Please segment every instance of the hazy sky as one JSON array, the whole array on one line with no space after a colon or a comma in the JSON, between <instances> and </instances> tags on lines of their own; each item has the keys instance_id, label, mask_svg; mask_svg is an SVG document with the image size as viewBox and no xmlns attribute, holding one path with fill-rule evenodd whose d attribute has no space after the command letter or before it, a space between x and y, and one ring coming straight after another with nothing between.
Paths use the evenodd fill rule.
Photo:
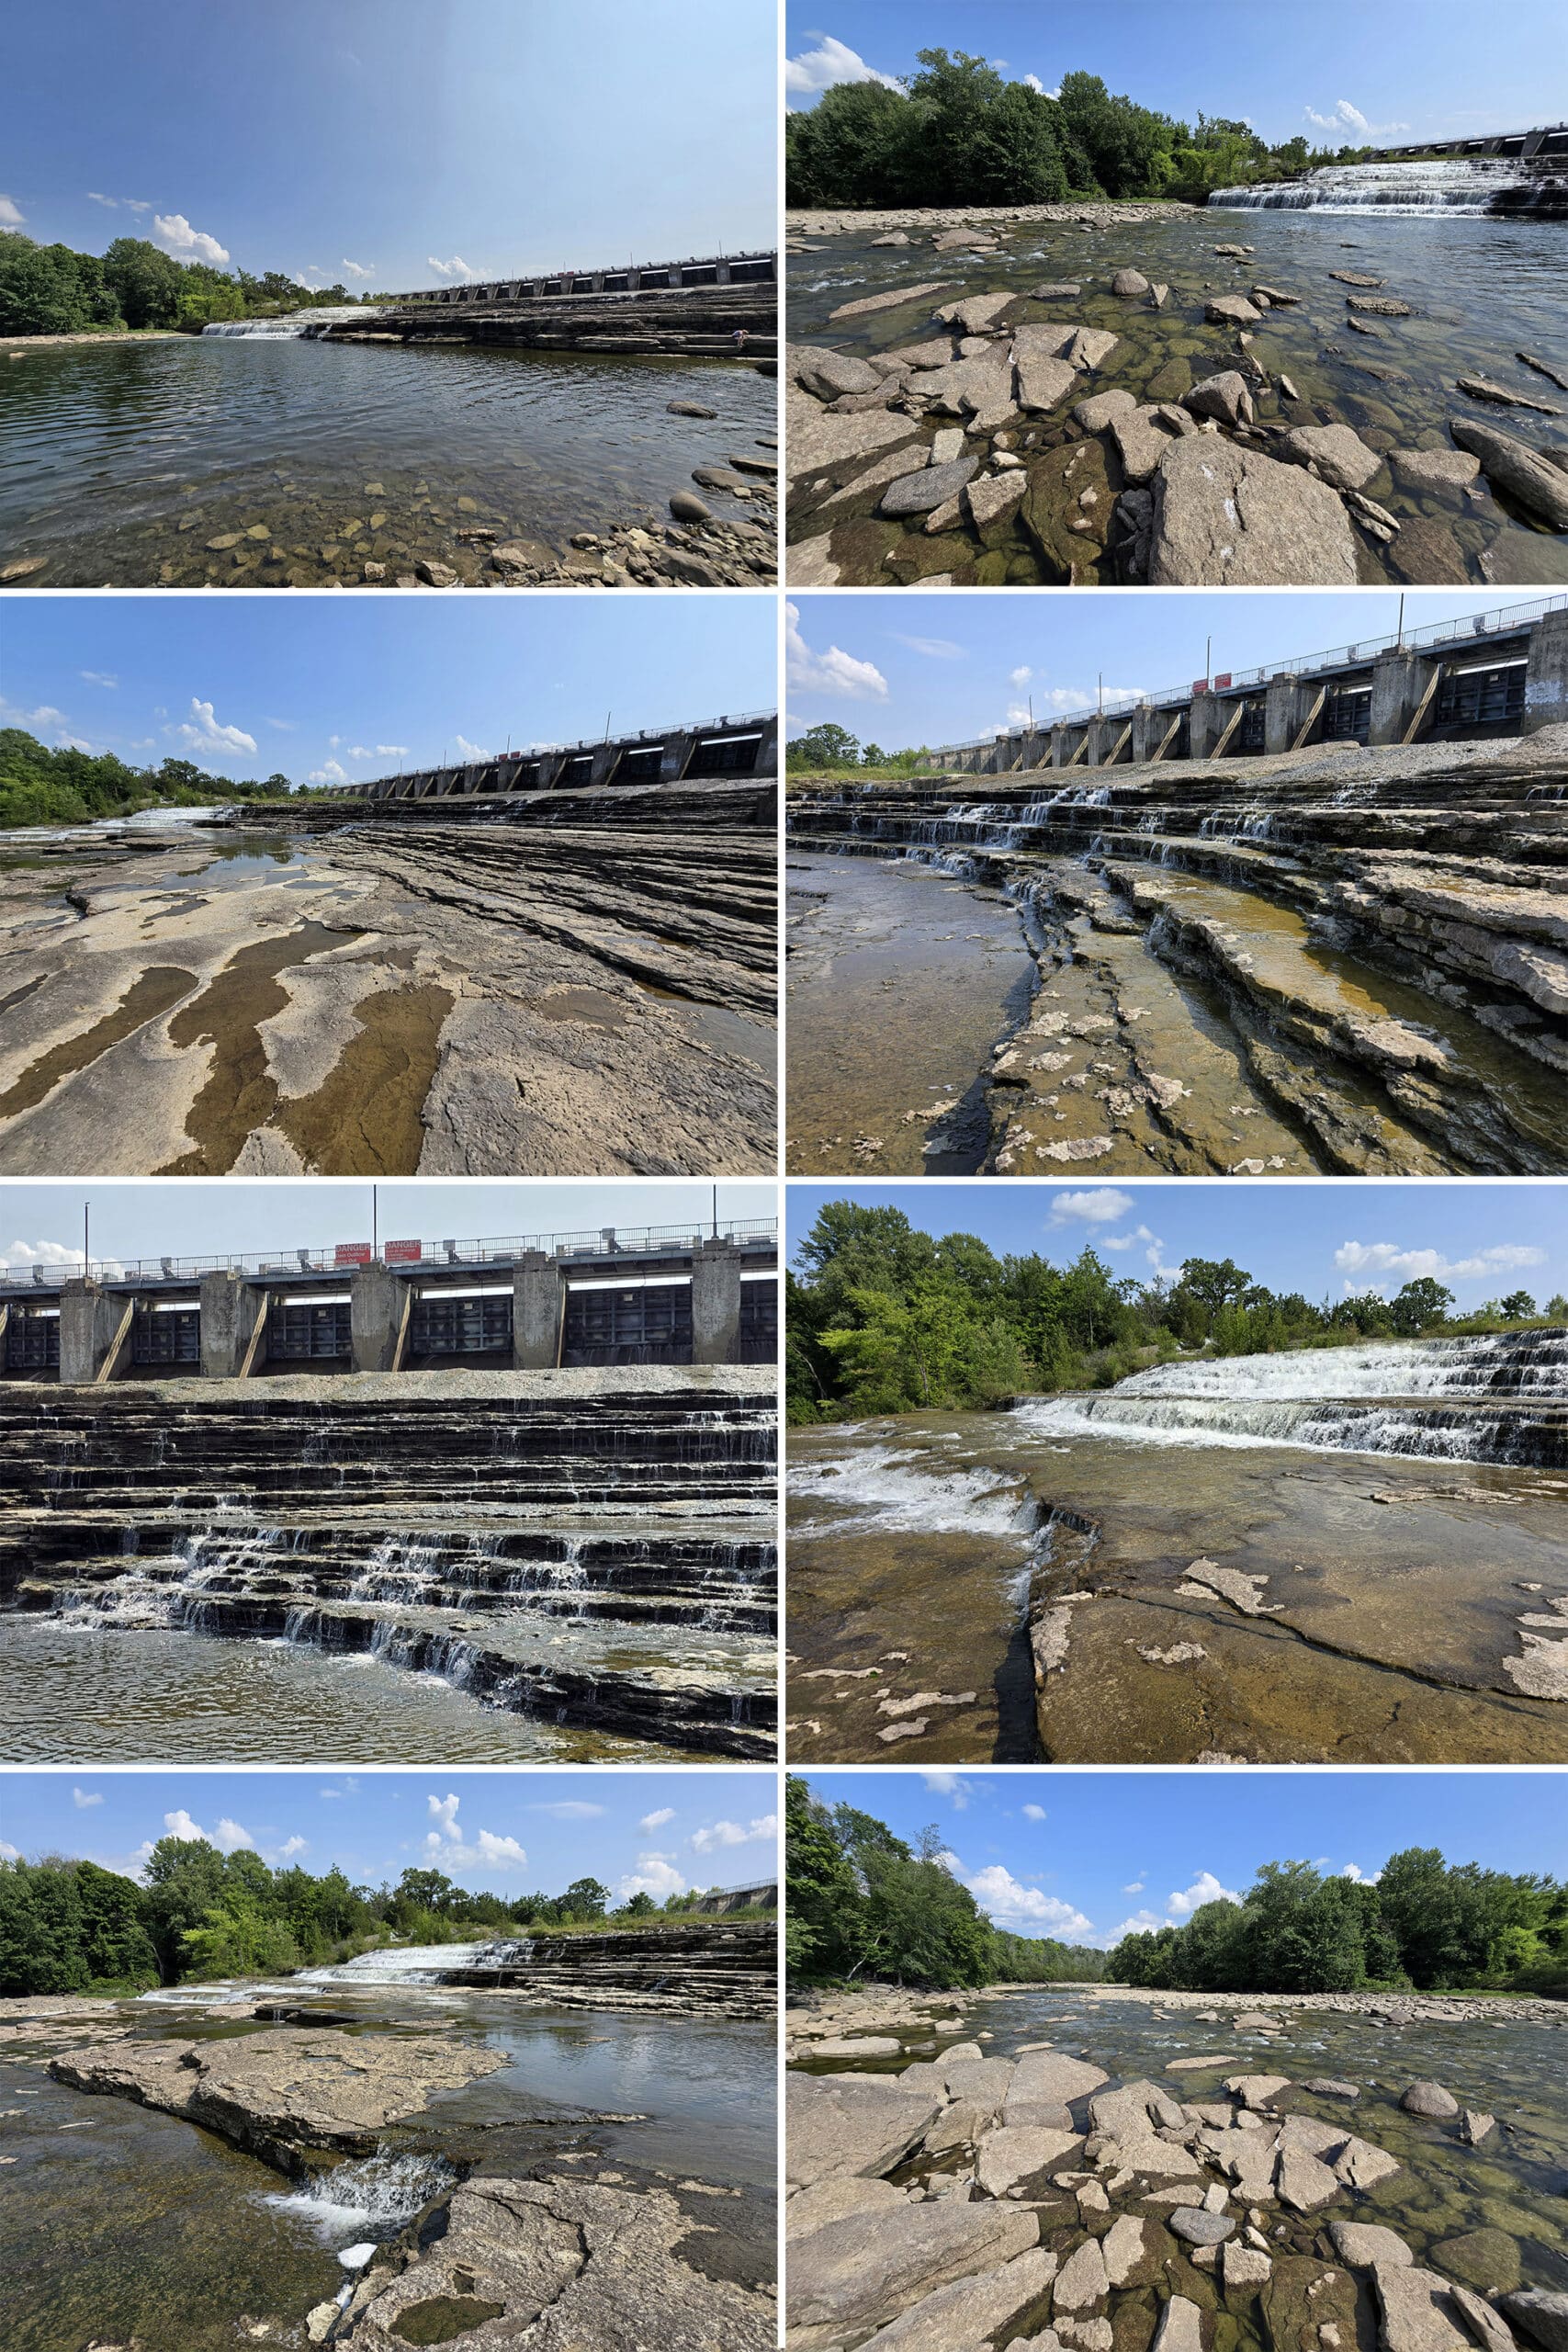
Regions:
<instances>
[{"instance_id":1,"label":"hazy sky","mask_svg":"<svg viewBox=\"0 0 1568 2352\"><path fill-rule=\"evenodd\" d=\"M846 1801L884 1821L911 1843L924 1826L937 1825L962 1878L999 1927L1108 1947L1130 1928L1182 1923L1200 1904L1226 1892L1240 1896L1266 1860L1305 1860L1328 1872L1375 1876L1392 1853L1414 1846L1438 1847L1451 1863L1471 1860L1508 1871L1568 1872L1568 1815L1543 1802L1551 1792L1538 1775L1506 1772L1292 1770L1083 1771L1061 1769L965 1773L895 1767L873 1773L811 1770L803 1776L824 1803Z\"/></svg>"},{"instance_id":2,"label":"hazy sky","mask_svg":"<svg viewBox=\"0 0 1568 2352\"><path fill-rule=\"evenodd\" d=\"M1236 673L1396 634L1399 592L1209 593L1179 591L1153 595L1134 589L1003 595L931 592L795 597L786 609L786 730L829 719L886 750L961 742L1033 718L1040 725L1095 707L1102 678L1105 697L1186 687L1209 673ZM1438 592L1406 594L1404 624L1407 631L1521 602L1521 598Z\"/></svg>"},{"instance_id":3,"label":"hazy sky","mask_svg":"<svg viewBox=\"0 0 1568 2352\"><path fill-rule=\"evenodd\" d=\"M117 235L147 236L177 256L386 293L514 271L671 260L776 243L776 36L773 0L163 0L154 13L117 0L58 0L6 12L7 175L0 219L39 239L100 252Z\"/></svg>"},{"instance_id":4,"label":"hazy sky","mask_svg":"<svg viewBox=\"0 0 1568 2352\"><path fill-rule=\"evenodd\" d=\"M1562 0L1509 0L1495 39L1479 38L1476 10L1465 0L1320 0L1310 10L1257 6L1255 0L1203 0L1179 10L1160 0L1100 0L1089 8L1043 0L838 0L825 11L818 0L787 7L787 100L791 107L808 107L835 81L907 77L918 71L917 51L935 46L981 55L1010 75L1055 93L1067 70L1099 74L1113 91L1192 124L1198 113L1247 119L1270 142L1303 134L1314 146L1365 145L1529 128L1562 117ZM1559 85L1551 87L1541 69L1552 58L1559 60Z\"/></svg>"},{"instance_id":5,"label":"hazy sky","mask_svg":"<svg viewBox=\"0 0 1568 2352\"><path fill-rule=\"evenodd\" d=\"M438 760L604 735L607 726L632 731L775 707L777 693L777 624L773 598L760 593L705 600L698 627L687 598L360 597L173 595L12 597L6 605L0 724L26 727L43 741L113 752L137 766L179 756L233 781L282 772L294 782L362 779Z\"/></svg>"},{"instance_id":6,"label":"hazy sky","mask_svg":"<svg viewBox=\"0 0 1568 2352\"><path fill-rule=\"evenodd\" d=\"M140 1182L0 1182L0 1265L80 1262L84 1201L91 1201L91 1243L94 1261L273 1254L297 1248L321 1249L372 1237L371 1185L358 1179L335 1178L252 1182L225 1178ZM705 1227L712 1216L715 1187L707 1182L637 1180L599 1182L385 1181L378 1187L379 1239L466 1240L666 1225ZM775 1215L776 1189L771 1183L726 1181L716 1186L719 1219L769 1218Z\"/></svg>"},{"instance_id":7,"label":"hazy sky","mask_svg":"<svg viewBox=\"0 0 1568 2352\"><path fill-rule=\"evenodd\" d=\"M462 1886L510 1894L559 1892L578 1877L595 1875L621 1898L642 1888L655 1895L762 1879L777 1869L773 1777L771 1772L703 1770L663 1772L598 1768L591 1771L249 1772L49 1772L0 1775L0 1858L65 1852L135 1875L153 1843L165 1835L205 1838L226 1852L252 1847L273 1867L292 1861L318 1875L337 1864L355 1883L394 1883L408 1866L437 1867Z\"/></svg>"},{"instance_id":8,"label":"hazy sky","mask_svg":"<svg viewBox=\"0 0 1568 2352\"><path fill-rule=\"evenodd\" d=\"M915 1227L934 1236L955 1231L976 1234L998 1253L1039 1251L1059 1265L1090 1243L1121 1272L1147 1282L1156 1272L1174 1275L1186 1257L1231 1258L1268 1287L1316 1300L1372 1288L1391 1294L1409 1280L1430 1274L1453 1291L1461 1310L1523 1286L1541 1303L1554 1291L1568 1290L1568 1230L1562 1216L1562 1186L1553 1182L1453 1181L1206 1182L1178 1178L1161 1182L1061 1187L1041 1182L936 1181L893 1185L793 1183L788 1187L788 1244L792 1258L823 1203L841 1198L902 1209Z\"/></svg>"}]
</instances>

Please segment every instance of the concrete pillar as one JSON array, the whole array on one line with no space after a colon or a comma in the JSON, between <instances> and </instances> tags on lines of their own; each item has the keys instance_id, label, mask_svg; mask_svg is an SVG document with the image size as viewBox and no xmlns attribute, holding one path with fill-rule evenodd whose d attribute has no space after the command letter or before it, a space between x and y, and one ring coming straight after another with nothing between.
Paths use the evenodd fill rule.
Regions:
<instances>
[{"instance_id":1,"label":"concrete pillar","mask_svg":"<svg viewBox=\"0 0 1568 2352\"><path fill-rule=\"evenodd\" d=\"M1134 714L1131 751L1133 762L1137 763L1152 760L1158 752L1169 729L1174 713L1169 708L1158 708L1145 704L1138 706Z\"/></svg>"},{"instance_id":2,"label":"concrete pillar","mask_svg":"<svg viewBox=\"0 0 1568 2352\"><path fill-rule=\"evenodd\" d=\"M130 1299L107 1292L97 1283L84 1281L69 1283L61 1294L60 1378L62 1385L92 1385L115 1376L129 1355Z\"/></svg>"},{"instance_id":3,"label":"concrete pillar","mask_svg":"<svg viewBox=\"0 0 1568 2352\"><path fill-rule=\"evenodd\" d=\"M1397 652L1379 658L1373 664L1370 741L1372 745L1399 744L1421 707L1427 686L1439 665L1420 654Z\"/></svg>"},{"instance_id":4,"label":"concrete pillar","mask_svg":"<svg viewBox=\"0 0 1568 2352\"><path fill-rule=\"evenodd\" d=\"M663 784L677 781L682 777L695 746L696 738L694 733L667 738L660 763L660 780Z\"/></svg>"},{"instance_id":5,"label":"concrete pillar","mask_svg":"<svg viewBox=\"0 0 1568 2352\"><path fill-rule=\"evenodd\" d=\"M1065 722L1053 730L1053 743L1052 764L1056 767L1067 767L1073 763L1074 755L1084 737L1085 729L1082 722ZM1079 760L1077 763L1082 766L1083 761Z\"/></svg>"},{"instance_id":6,"label":"concrete pillar","mask_svg":"<svg viewBox=\"0 0 1568 2352\"><path fill-rule=\"evenodd\" d=\"M553 1369L559 1361L566 1287L559 1261L542 1251L527 1251L516 1261L513 1272L513 1359L515 1369Z\"/></svg>"},{"instance_id":7,"label":"concrete pillar","mask_svg":"<svg viewBox=\"0 0 1568 2352\"><path fill-rule=\"evenodd\" d=\"M774 774L777 770L779 755L779 719L776 715L763 721L755 771L760 775Z\"/></svg>"},{"instance_id":8,"label":"concrete pillar","mask_svg":"<svg viewBox=\"0 0 1568 2352\"><path fill-rule=\"evenodd\" d=\"M1549 613L1537 622L1530 635L1521 731L1528 734L1545 727L1568 720L1568 611Z\"/></svg>"},{"instance_id":9,"label":"concrete pillar","mask_svg":"<svg viewBox=\"0 0 1568 2352\"><path fill-rule=\"evenodd\" d=\"M694 1254L692 1296L694 1363L733 1363L739 1358L741 1296L740 1255L729 1241L702 1241Z\"/></svg>"},{"instance_id":10,"label":"concrete pillar","mask_svg":"<svg viewBox=\"0 0 1568 2352\"><path fill-rule=\"evenodd\" d=\"M1281 674L1268 680L1265 692L1265 749L1270 754L1290 751L1305 722L1322 688L1322 680L1302 679L1292 674Z\"/></svg>"},{"instance_id":11,"label":"concrete pillar","mask_svg":"<svg viewBox=\"0 0 1568 2352\"><path fill-rule=\"evenodd\" d=\"M1023 763L1026 769L1032 770L1049 764L1052 730L1044 728L1034 727L1028 730L1023 740Z\"/></svg>"},{"instance_id":12,"label":"concrete pillar","mask_svg":"<svg viewBox=\"0 0 1568 2352\"><path fill-rule=\"evenodd\" d=\"M243 1376L253 1360L252 1345L267 1312L268 1294L264 1286L249 1283L237 1273L220 1270L202 1276L199 1288L201 1371L204 1377L228 1379Z\"/></svg>"},{"instance_id":13,"label":"concrete pillar","mask_svg":"<svg viewBox=\"0 0 1568 2352\"><path fill-rule=\"evenodd\" d=\"M588 783L589 789L597 788L607 784L615 764L621 756L624 747L619 741L598 745L592 753Z\"/></svg>"},{"instance_id":14,"label":"concrete pillar","mask_svg":"<svg viewBox=\"0 0 1568 2352\"><path fill-rule=\"evenodd\" d=\"M1223 732L1231 714L1231 706L1222 698L1208 693L1194 693L1190 710L1190 756L1196 761L1209 756Z\"/></svg>"},{"instance_id":15,"label":"concrete pillar","mask_svg":"<svg viewBox=\"0 0 1568 2352\"><path fill-rule=\"evenodd\" d=\"M565 755L557 753L545 753L540 756L535 788L544 790L551 789L557 783L565 764Z\"/></svg>"},{"instance_id":16,"label":"concrete pillar","mask_svg":"<svg viewBox=\"0 0 1568 2352\"><path fill-rule=\"evenodd\" d=\"M383 1263L375 1261L356 1268L351 1281L351 1342L353 1369L356 1372L387 1372L396 1369L402 1338L405 1314L412 1296L410 1283L394 1276Z\"/></svg>"}]
</instances>

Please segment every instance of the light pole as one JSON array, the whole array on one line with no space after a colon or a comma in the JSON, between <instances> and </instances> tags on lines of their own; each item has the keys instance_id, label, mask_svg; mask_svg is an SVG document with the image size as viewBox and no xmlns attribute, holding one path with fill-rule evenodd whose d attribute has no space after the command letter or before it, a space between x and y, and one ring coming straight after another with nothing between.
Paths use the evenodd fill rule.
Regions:
<instances>
[{"instance_id":1,"label":"light pole","mask_svg":"<svg viewBox=\"0 0 1568 2352\"><path fill-rule=\"evenodd\" d=\"M90 1278L90 1201L84 1199L84 1282Z\"/></svg>"}]
</instances>

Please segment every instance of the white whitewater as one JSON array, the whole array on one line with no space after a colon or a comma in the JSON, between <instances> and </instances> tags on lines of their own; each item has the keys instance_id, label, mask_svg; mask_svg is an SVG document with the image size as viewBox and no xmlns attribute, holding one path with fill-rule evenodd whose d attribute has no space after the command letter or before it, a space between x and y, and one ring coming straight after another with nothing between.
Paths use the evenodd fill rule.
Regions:
<instances>
[{"instance_id":1,"label":"white whitewater","mask_svg":"<svg viewBox=\"0 0 1568 2352\"><path fill-rule=\"evenodd\" d=\"M302 1970L290 1979L292 1986L325 1984L355 1986L362 1990L392 1989L404 1985L440 1985L454 1973L519 1965L529 1958L534 1948L532 1939L518 1937L421 1947L408 1946L377 1949L343 1963Z\"/></svg>"},{"instance_id":2,"label":"white whitewater","mask_svg":"<svg viewBox=\"0 0 1568 2352\"><path fill-rule=\"evenodd\" d=\"M1534 210L1538 199L1562 202L1562 179L1550 172L1534 172L1516 159L1496 156L1324 166L1296 180L1212 190L1208 205L1223 209L1312 210L1330 214L1357 214L1374 210L1397 217L1486 215L1499 209Z\"/></svg>"},{"instance_id":3,"label":"white whitewater","mask_svg":"<svg viewBox=\"0 0 1568 2352\"><path fill-rule=\"evenodd\" d=\"M349 321L368 321L380 314L377 310L357 304L343 306L321 306L275 317L210 322L202 328L202 336L278 340L309 338L318 334L326 325Z\"/></svg>"},{"instance_id":4,"label":"white whitewater","mask_svg":"<svg viewBox=\"0 0 1568 2352\"><path fill-rule=\"evenodd\" d=\"M1112 1392L1119 1396L1173 1396L1194 1397L1327 1400L1336 1398L1443 1396L1485 1398L1503 1389L1523 1389L1568 1400L1568 1330L1549 1329L1426 1341L1380 1341L1350 1346L1163 1364L1126 1377Z\"/></svg>"}]
</instances>

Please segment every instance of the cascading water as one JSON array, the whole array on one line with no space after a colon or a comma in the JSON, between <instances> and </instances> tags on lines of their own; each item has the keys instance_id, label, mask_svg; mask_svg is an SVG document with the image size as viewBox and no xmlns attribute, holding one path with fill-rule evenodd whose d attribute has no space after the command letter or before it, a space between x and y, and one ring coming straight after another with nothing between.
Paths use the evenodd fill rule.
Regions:
<instances>
[{"instance_id":1,"label":"cascading water","mask_svg":"<svg viewBox=\"0 0 1568 2352\"><path fill-rule=\"evenodd\" d=\"M1522 214L1537 218L1568 218L1568 161L1526 162L1500 156L1325 166L1292 181L1222 188L1209 194L1209 206L1222 209L1310 210L1337 215L1378 211L1395 217Z\"/></svg>"},{"instance_id":2,"label":"cascading water","mask_svg":"<svg viewBox=\"0 0 1568 2352\"><path fill-rule=\"evenodd\" d=\"M245 338L267 340L314 339L332 324L353 321L367 323L379 315L378 311L357 305L313 308L276 317L210 322L202 328L203 337Z\"/></svg>"},{"instance_id":3,"label":"cascading water","mask_svg":"<svg viewBox=\"0 0 1568 2352\"><path fill-rule=\"evenodd\" d=\"M1117 1384L1115 1395L1306 1399L1489 1395L1531 1389L1568 1403L1568 1329L1551 1329L1437 1340L1388 1341L1154 1366Z\"/></svg>"}]
</instances>

